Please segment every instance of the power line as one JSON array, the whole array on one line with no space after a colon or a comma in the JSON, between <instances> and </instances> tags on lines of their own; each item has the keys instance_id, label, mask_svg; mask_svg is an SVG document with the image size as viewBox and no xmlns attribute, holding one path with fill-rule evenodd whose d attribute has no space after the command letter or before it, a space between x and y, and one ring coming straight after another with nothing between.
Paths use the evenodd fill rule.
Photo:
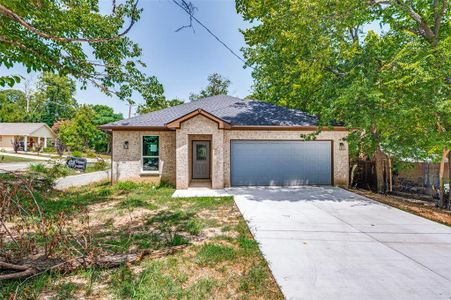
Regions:
<instances>
[{"instance_id":1,"label":"power line","mask_svg":"<svg viewBox=\"0 0 451 300\"><path fill-rule=\"evenodd\" d=\"M205 25L198 19L193 15L195 8L191 3L188 4L185 0L181 0L181 3L175 0L171 0L190 16L190 25L183 26L176 31L178 31L181 29L188 27L192 27L192 20L196 21L203 28L221 44L233 55L245 64L245 66L248 66L252 68L254 67L247 65L247 62L232 49L224 42L214 33Z\"/></svg>"}]
</instances>

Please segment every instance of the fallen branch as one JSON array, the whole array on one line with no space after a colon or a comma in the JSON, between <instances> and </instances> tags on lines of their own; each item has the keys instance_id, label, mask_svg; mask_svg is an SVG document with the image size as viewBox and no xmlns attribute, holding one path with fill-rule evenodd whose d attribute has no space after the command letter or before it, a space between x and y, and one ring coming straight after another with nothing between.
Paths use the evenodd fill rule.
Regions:
<instances>
[{"instance_id":1,"label":"fallen branch","mask_svg":"<svg viewBox=\"0 0 451 300\"><path fill-rule=\"evenodd\" d=\"M114 268L124 264L131 264L139 262L145 257L150 258L157 258L169 255L186 248L189 245L181 245L166 249L158 250L153 250L147 249L136 253L116 254L97 257L92 258L84 256L82 257L77 257L68 261L52 260L42 260L26 261L21 264L4 262L0 261L0 281L2 280L19 279L26 278L30 276L49 271L62 273L66 273L81 269L93 267L105 269ZM1 270L16 271L20 271L17 272L2 274Z\"/></svg>"}]
</instances>

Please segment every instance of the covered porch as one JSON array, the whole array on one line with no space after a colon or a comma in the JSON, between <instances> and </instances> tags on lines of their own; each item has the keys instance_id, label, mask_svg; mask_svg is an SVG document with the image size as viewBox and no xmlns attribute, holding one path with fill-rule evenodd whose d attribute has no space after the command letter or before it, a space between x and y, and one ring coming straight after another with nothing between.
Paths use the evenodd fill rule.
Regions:
<instances>
[{"instance_id":1,"label":"covered porch","mask_svg":"<svg viewBox=\"0 0 451 300\"><path fill-rule=\"evenodd\" d=\"M17 142L19 147L18 146L18 151L33 151L38 149L41 150L46 148L54 144L54 139L52 138L36 136L28 136L24 135L26 136L15 136L13 142L11 143Z\"/></svg>"},{"instance_id":2,"label":"covered porch","mask_svg":"<svg viewBox=\"0 0 451 300\"><path fill-rule=\"evenodd\" d=\"M0 123L0 148L5 150L24 151L39 151L53 145L56 135L48 125L44 123Z\"/></svg>"}]
</instances>

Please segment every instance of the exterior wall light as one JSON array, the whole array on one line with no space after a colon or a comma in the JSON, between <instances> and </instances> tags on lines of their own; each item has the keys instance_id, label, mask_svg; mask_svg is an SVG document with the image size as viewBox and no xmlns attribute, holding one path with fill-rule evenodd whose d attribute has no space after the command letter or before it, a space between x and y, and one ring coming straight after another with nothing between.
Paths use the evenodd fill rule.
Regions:
<instances>
[{"instance_id":1,"label":"exterior wall light","mask_svg":"<svg viewBox=\"0 0 451 300\"><path fill-rule=\"evenodd\" d=\"M124 141L123 145L123 149L129 149L129 142L128 141Z\"/></svg>"},{"instance_id":2,"label":"exterior wall light","mask_svg":"<svg viewBox=\"0 0 451 300\"><path fill-rule=\"evenodd\" d=\"M345 150L345 144L342 142L340 142L339 145L339 150Z\"/></svg>"}]
</instances>

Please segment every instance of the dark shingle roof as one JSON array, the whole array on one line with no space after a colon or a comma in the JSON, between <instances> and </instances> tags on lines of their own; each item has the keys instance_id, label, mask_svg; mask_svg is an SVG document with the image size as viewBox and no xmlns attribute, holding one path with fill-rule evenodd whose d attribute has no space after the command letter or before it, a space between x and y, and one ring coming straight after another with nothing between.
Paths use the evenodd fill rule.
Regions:
<instances>
[{"instance_id":1,"label":"dark shingle roof","mask_svg":"<svg viewBox=\"0 0 451 300\"><path fill-rule=\"evenodd\" d=\"M290 109L255 100L247 100L225 95L218 95L197 100L161 110L141 115L131 118L104 125L101 127L128 126L132 127L137 126L153 126L157 127L162 126L197 109L201 109L233 125L249 125L262 126L266 125L275 126L314 126L318 125L318 118L298 110Z\"/></svg>"}]
</instances>

